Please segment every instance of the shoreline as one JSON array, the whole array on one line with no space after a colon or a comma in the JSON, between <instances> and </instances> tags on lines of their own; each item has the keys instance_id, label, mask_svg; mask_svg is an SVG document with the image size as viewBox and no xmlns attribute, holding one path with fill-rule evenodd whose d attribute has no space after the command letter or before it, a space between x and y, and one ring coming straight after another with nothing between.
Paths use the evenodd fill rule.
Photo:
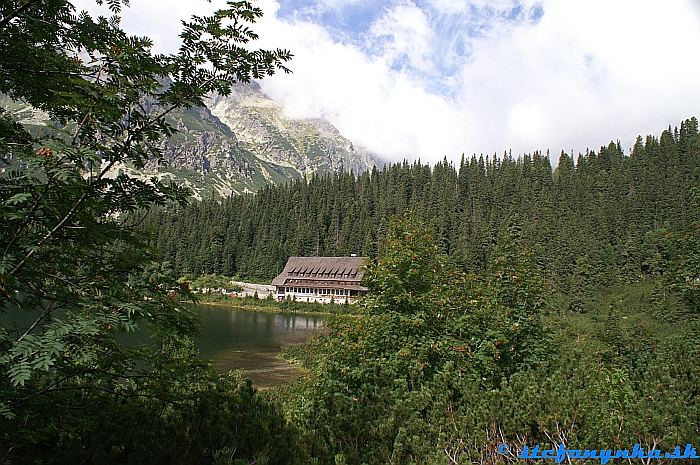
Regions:
<instances>
[{"instance_id":1,"label":"shoreline","mask_svg":"<svg viewBox=\"0 0 700 465\"><path fill-rule=\"evenodd\" d=\"M326 317L341 314L349 314L346 312L318 311L301 308L284 308L277 302L271 304L256 305L255 303L245 302L245 298L234 297L226 300L219 300L201 299L195 302L182 302L191 304L215 306L267 313L286 314L311 315L317 315ZM314 304L304 303L304 305L325 305L323 306L333 305L340 310L343 308L342 304Z\"/></svg>"},{"instance_id":2,"label":"shoreline","mask_svg":"<svg viewBox=\"0 0 700 465\"><path fill-rule=\"evenodd\" d=\"M194 305L191 310L201 315L209 316L209 312L218 315L239 314L238 310L250 312L243 320L268 321L278 315L285 319L298 317L305 320L313 317L313 327L292 331L303 336L276 340L272 345L267 344L242 347L230 347L206 353L200 352L200 357L210 362L217 373L225 373L231 371L239 372L241 379L250 379L253 387L257 390L273 389L280 385L289 384L305 374L305 368L297 361L281 356L289 348L298 345L308 343L317 330L325 334L325 323L331 314L317 311L283 308L270 302L258 305L249 298L247 302L242 298L234 298L221 300L215 299L203 299L195 303L190 301L181 303ZM252 312L263 315L255 316ZM213 321L220 322L216 317ZM228 317L222 317L228 321Z\"/></svg>"}]
</instances>

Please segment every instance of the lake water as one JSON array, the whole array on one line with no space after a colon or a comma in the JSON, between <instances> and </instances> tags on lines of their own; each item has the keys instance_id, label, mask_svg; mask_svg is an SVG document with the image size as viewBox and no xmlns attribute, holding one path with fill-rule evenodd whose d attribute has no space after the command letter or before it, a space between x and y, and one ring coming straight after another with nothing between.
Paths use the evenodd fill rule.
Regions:
<instances>
[{"instance_id":1,"label":"lake water","mask_svg":"<svg viewBox=\"0 0 700 465\"><path fill-rule=\"evenodd\" d=\"M278 357L283 348L288 345L304 342L317 330L321 330L324 322L322 316L285 314L248 311L240 309L202 305L191 306L201 316L206 319L201 339L195 340L195 345L200 351L201 357L212 361L215 369L222 372L234 369L244 369L257 388L265 388L294 379L298 374L297 367Z\"/></svg>"},{"instance_id":2,"label":"lake water","mask_svg":"<svg viewBox=\"0 0 700 465\"><path fill-rule=\"evenodd\" d=\"M304 342L317 330L322 329L324 321L322 316L256 312L233 308L202 305L193 305L189 307L206 320L201 337L195 340L195 345L203 359L211 360L215 369L221 372L243 368L255 386L259 388L266 388L294 379L299 373L298 368L278 357L285 346ZM20 334L33 323L39 313L33 314L25 312L0 313L0 325L8 327L15 321L19 326ZM149 339L145 332L138 331L122 337L126 343L148 343Z\"/></svg>"}]
</instances>

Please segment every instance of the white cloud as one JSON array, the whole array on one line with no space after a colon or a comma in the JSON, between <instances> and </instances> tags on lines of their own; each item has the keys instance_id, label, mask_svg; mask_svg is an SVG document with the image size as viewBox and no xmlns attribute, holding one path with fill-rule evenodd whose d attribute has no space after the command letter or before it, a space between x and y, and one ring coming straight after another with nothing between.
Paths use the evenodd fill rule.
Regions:
<instances>
[{"instance_id":1,"label":"white cloud","mask_svg":"<svg viewBox=\"0 0 700 465\"><path fill-rule=\"evenodd\" d=\"M405 44L411 40L403 36L398 45L390 47L387 54L369 58L358 47L335 43L322 27L306 22L287 23L279 21L269 15L256 28L262 38L260 46L268 47L281 40L295 55L290 65L295 74L289 75L277 75L262 81L263 89L285 107L289 116L310 118L324 115L347 137L357 145L366 147L385 157L393 159L424 157L434 153L440 153L440 157L458 150L450 134L459 132L460 122L451 106L444 98L430 94L408 76L391 68L390 62L395 56L396 50L407 50L416 61L423 52ZM388 13L388 21L405 12L415 16L415 11L395 10ZM411 27L420 29L423 22L418 18ZM273 1L261 4L274 8Z\"/></svg>"},{"instance_id":2,"label":"white cloud","mask_svg":"<svg viewBox=\"0 0 700 465\"><path fill-rule=\"evenodd\" d=\"M267 78L261 83L266 92L285 106L291 117L317 117L323 114L355 143L392 159L415 158L433 162L445 156L457 160L462 153L500 153L511 148L515 154L550 149L555 164L559 151L595 149L618 137L629 148L637 134L657 133L668 125L697 114L700 107L699 64L695 56L700 37L700 8L695 0L634 0L572 2L565 0L542 0L544 15L535 25L491 18L487 28L472 36L460 28L459 15L473 6L501 9L514 7L513 0L425 0L437 9L430 14L413 3L391 1L362 40L340 44L323 26L299 18L282 20L275 17L280 5L273 0L256 1L266 15L253 29L262 37L256 48L288 48L296 56L289 65L295 73ZM155 37L158 50L175 51L180 19L186 19L195 7L213 12L214 6L204 2L159 2L133 2L132 11L123 16L127 30ZM451 57L445 47L456 36L469 41L469 55ZM320 0L318 9L339 8L371 0ZM449 77L439 75L434 66L440 59L454 67ZM453 90L449 97L434 94L440 84ZM528 0L524 12L535 5L535 0ZM401 57L410 67L400 69ZM366 43L377 43L379 47L367 47ZM439 29L449 24L449 33Z\"/></svg>"},{"instance_id":3,"label":"white cloud","mask_svg":"<svg viewBox=\"0 0 700 465\"><path fill-rule=\"evenodd\" d=\"M383 59L392 64L400 64L405 58L405 65L424 71L428 71L430 67L431 43L434 39L434 32L431 28L424 12L413 4L399 4L374 22L371 26L367 40L369 49L374 49L382 54Z\"/></svg>"},{"instance_id":4,"label":"white cloud","mask_svg":"<svg viewBox=\"0 0 700 465\"><path fill-rule=\"evenodd\" d=\"M455 13L459 12L464 11L469 7L470 2L467 0L427 0L427 3L436 9L445 13Z\"/></svg>"},{"instance_id":5,"label":"white cloud","mask_svg":"<svg viewBox=\"0 0 700 465\"><path fill-rule=\"evenodd\" d=\"M456 160L462 153L501 153L509 148L518 153L551 149L554 164L560 151L595 149L618 137L629 148L637 134L655 133L694 114L700 106L700 87L693 84L699 70L690 44L700 43L696 16L683 14L689 6L680 0L660 4L652 1L613 2L595 0L587 2L544 1L544 15L537 25L494 22L489 32L472 42L473 54L461 63L454 100L425 91L433 82L417 80L415 74L391 70L392 60L402 53L423 70L430 55L442 52L426 48L437 31L430 30L425 16L412 4L403 3L388 11L371 29L375 36L390 32L392 40L382 56L371 58L352 47L335 43L319 26L301 22L286 24L270 17L265 20L279 28L276 36L297 55L291 65L296 75L276 77L263 82L263 87L297 116L318 116L322 110L347 137L395 160L405 157L436 161L445 155ZM460 0L432 0L456 9L464 7Z\"/></svg>"},{"instance_id":6,"label":"white cloud","mask_svg":"<svg viewBox=\"0 0 700 465\"><path fill-rule=\"evenodd\" d=\"M617 137L629 148L637 134L657 133L667 125L691 116L700 109L700 89L692 83L700 68L695 60L690 59L688 45L700 42L699 29L688 16L683 16L683 2L620 2L590 1L585 3L569 2L546 2L543 20L535 27L521 27L497 31L478 44L473 61L462 70L463 90L460 103L466 113L478 109L483 116L469 138L472 151L495 152L500 141L501 148L512 148L519 153L550 148L556 155L561 149L582 151L587 147L594 149Z\"/></svg>"},{"instance_id":7,"label":"white cloud","mask_svg":"<svg viewBox=\"0 0 700 465\"><path fill-rule=\"evenodd\" d=\"M181 20L189 21L192 15L208 15L219 9L226 8L226 0L214 0L210 2L203 0L188 0L184 1L164 0L132 0L129 7L123 7L120 15L122 19L122 26L127 33L134 35L147 36L154 40L154 53L176 53L180 45L179 35L182 29ZM72 2L78 11L86 10L94 16L111 16L112 14L106 6L97 6L95 0L73 0Z\"/></svg>"}]
</instances>

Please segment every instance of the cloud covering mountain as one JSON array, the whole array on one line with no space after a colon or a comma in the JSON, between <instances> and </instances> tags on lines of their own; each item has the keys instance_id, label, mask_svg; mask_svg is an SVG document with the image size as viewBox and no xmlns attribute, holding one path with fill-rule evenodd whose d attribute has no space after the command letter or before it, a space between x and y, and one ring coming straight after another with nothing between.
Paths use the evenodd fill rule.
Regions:
<instances>
[{"instance_id":1,"label":"cloud covering mountain","mask_svg":"<svg viewBox=\"0 0 700 465\"><path fill-rule=\"evenodd\" d=\"M266 15L254 28L261 38L255 47L289 49L296 55L291 64L294 75L278 75L261 82L264 91L283 105L288 116L298 118L327 118L340 132L357 144L390 159L417 158L431 162L446 156L454 160L464 153L500 153L511 148L515 154L549 149L554 152L595 148L618 137L629 148L637 134L657 131L657 127L695 115L700 107L700 86L695 85L700 67L694 57L695 44L700 43L700 9L694 0L638 1L487 0L263 0L255 3ZM154 37L158 51L167 51L176 48L177 18L222 6L223 2L166 2L158 0L141 5L137 0L124 15L124 25L129 31Z\"/></svg>"}]
</instances>

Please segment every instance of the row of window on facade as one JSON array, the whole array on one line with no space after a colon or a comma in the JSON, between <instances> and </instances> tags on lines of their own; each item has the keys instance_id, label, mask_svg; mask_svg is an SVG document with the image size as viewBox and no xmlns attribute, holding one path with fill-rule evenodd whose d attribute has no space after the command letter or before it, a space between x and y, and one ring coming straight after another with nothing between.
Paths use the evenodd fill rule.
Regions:
<instances>
[{"instance_id":1,"label":"row of window on facade","mask_svg":"<svg viewBox=\"0 0 700 465\"><path fill-rule=\"evenodd\" d=\"M338 289L320 289L310 288L288 287L283 287L281 291L285 293L306 294L322 295L345 296L356 296L358 292L354 290Z\"/></svg>"}]
</instances>

